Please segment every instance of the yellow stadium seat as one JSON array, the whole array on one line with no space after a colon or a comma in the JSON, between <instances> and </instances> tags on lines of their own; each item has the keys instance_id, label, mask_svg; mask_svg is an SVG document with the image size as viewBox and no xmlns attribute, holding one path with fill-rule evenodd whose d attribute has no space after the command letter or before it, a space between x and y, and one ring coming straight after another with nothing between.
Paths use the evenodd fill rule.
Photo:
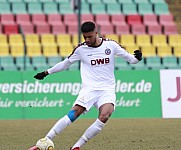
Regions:
<instances>
[{"instance_id":1,"label":"yellow stadium seat","mask_svg":"<svg viewBox=\"0 0 181 150\"><path fill-rule=\"evenodd\" d=\"M26 52L27 50L27 56L31 57L36 56L41 56L42 55L41 46L40 44L35 44L33 45L27 45Z\"/></svg>"},{"instance_id":2,"label":"yellow stadium seat","mask_svg":"<svg viewBox=\"0 0 181 150\"><path fill-rule=\"evenodd\" d=\"M148 46L142 46L141 49L143 57L149 57L156 56L156 47L152 45Z\"/></svg>"},{"instance_id":3,"label":"yellow stadium seat","mask_svg":"<svg viewBox=\"0 0 181 150\"><path fill-rule=\"evenodd\" d=\"M180 46L181 48L181 34L171 34L173 35L168 35L168 41L169 45L175 47L176 45L176 47Z\"/></svg>"},{"instance_id":4,"label":"yellow stadium seat","mask_svg":"<svg viewBox=\"0 0 181 150\"><path fill-rule=\"evenodd\" d=\"M124 47L131 46L135 46L136 45L135 42L135 36L131 34L126 34L128 35L121 35L120 40L120 44Z\"/></svg>"},{"instance_id":5,"label":"yellow stadium seat","mask_svg":"<svg viewBox=\"0 0 181 150\"><path fill-rule=\"evenodd\" d=\"M24 46L24 44L23 39L21 34L10 34L9 37L9 44L12 45L19 45Z\"/></svg>"},{"instance_id":6,"label":"yellow stadium seat","mask_svg":"<svg viewBox=\"0 0 181 150\"><path fill-rule=\"evenodd\" d=\"M152 44L155 46L167 46L168 45L167 40L167 36L163 34L158 34L160 35L152 35Z\"/></svg>"},{"instance_id":7,"label":"yellow stadium seat","mask_svg":"<svg viewBox=\"0 0 181 150\"><path fill-rule=\"evenodd\" d=\"M54 56L58 56L58 48L56 44L54 43L55 44L51 44L47 45L47 44L42 46L43 50L43 55L47 57Z\"/></svg>"},{"instance_id":8,"label":"yellow stadium seat","mask_svg":"<svg viewBox=\"0 0 181 150\"><path fill-rule=\"evenodd\" d=\"M44 45L48 45L53 44L53 45L57 42L55 40L55 36L52 34L43 34L39 37L41 38L41 44Z\"/></svg>"},{"instance_id":9,"label":"yellow stadium seat","mask_svg":"<svg viewBox=\"0 0 181 150\"><path fill-rule=\"evenodd\" d=\"M26 41L26 45L30 45L39 44L40 43L39 39L39 35L37 34L27 34L25 37Z\"/></svg>"},{"instance_id":10,"label":"yellow stadium seat","mask_svg":"<svg viewBox=\"0 0 181 150\"><path fill-rule=\"evenodd\" d=\"M128 52L132 54L133 54L135 50L139 50L141 48L139 46L135 45L131 46L127 46L125 47Z\"/></svg>"},{"instance_id":11,"label":"yellow stadium seat","mask_svg":"<svg viewBox=\"0 0 181 150\"><path fill-rule=\"evenodd\" d=\"M8 39L7 41L7 35L5 34L0 34L0 44L7 43Z\"/></svg>"},{"instance_id":12,"label":"yellow stadium seat","mask_svg":"<svg viewBox=\"0 0 181 150\"><path fill-rule=\"evenodd\" d=\"M67 57L68 56L73 52L74 48L72 44L63 44L65 45L61 45L60 48L60 56L63 57Z\"/></svg>"},{"instance_id":13,"label":"yellow stadium seat","mask_svg":"<svg viewBox=\"0 0 181 150\"><path fill-rule=\"evenodd\" d=\"M17 57L24 56L24 45L11 45L11 54L13 57Z\"/></svg>"},{"instance_id":14,"label":"yellow stadium seat","mask_svg":"<svg viewBox=\"0 0 181 150\"><path fill-rule=\"evenodd\" d=\"M6 56L10 55L9 50L9 45L6 43L2 43L4 44L0 44L0 56Z\"/></svg>"},{"instance_id":15,"label":"yellow stadium seat","mask_svg":"<svg viewBox=\"0 0 181 150\"><path fill-rule=\"evenodd\" d=\"M68 34L59 34L56 36L57 42L57 44L60 45L68 43L70 44L71 42L71 36Z\"/></svg>"},{"instance_id":16,"label":"yellow stadium seat","mask_svg":"<svg viewBox=\"0 0 181 150\"><path fill-rule=\"evenodd\" d=\"M172 48L169 46L161 46L157 47L157 54L159 57L163 57L172 56L173 55L172 52Z\"/></svg>"},{"instance_id":17,"label":"yellow stadium seat","mask_svg":"<svg viewBox=\"0 0 181 150\"><path fill-rule=\"evenodd\" d=\"M142 47L143 46L151 46L152 44L151 43L151 39L150 35L146 34L142 35L136 35L136 43L137 45Z\"/></svg>"},{"instance_id":18,"label":"yellow stadium seat","mask_svg":"<svg viewBox=\"0 0 181 150\"><path fill-rule=\"evenodd\" d=\"M77 46L79 43L78 39L78 35L77 34L73 34L75 35L72 35L72 42L74 46ZM82 35L81 36L81 43L85 41Z\"/></svg>"},{"instance_id":19,"label":"yellow stadium seat","mask_svg":"<svg viewBox=\"0 0 181 150\"><path fill-rule=\"evenodd\" d=\"M177 57L181 57L181 46L175 46L174 49L174 55Z\"/></svg>"},{"instance_id":20,"label":"yellow stadium seat","mask_svg":"<svg viewBox=\"0 0 181 150\"><path fill-rule=\"evenodd\" d=\"M113 40L119 43L120 42L119 39L119 35L113 34L106 34L106 37L105 38Z\"/></svg>"}]
</instances>

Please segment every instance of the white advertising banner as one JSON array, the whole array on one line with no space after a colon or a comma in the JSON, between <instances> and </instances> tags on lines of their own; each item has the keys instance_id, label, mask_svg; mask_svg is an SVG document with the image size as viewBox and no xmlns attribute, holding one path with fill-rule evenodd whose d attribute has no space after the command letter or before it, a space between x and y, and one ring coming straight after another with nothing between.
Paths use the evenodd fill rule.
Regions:
<instances>
[{"instance_id":1,"label":"white advertising banner","mask_svg":"<svg viewBox=\"0 0 181 150\"><path fill-rule=\"evenodd\" d=\"M162 104L162 114L163 118L181 118L181 70L161 70L160 73L161 92Z\"/></svg>"}]
</instances>

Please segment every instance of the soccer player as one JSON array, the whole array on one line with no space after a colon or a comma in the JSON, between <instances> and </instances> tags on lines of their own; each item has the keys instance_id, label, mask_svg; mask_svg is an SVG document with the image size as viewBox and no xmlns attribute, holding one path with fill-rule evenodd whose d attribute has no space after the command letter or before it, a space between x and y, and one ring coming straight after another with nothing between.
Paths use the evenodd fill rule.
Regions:
<instances>
[{"instance_id":1,"label":"soccer player","mask_svg":"<svg viewBox=\"0 0 181 150\"><path fill-rule=\"evenodd\" d=\"M139 50L135 50L133 54L128 53L123 47L116 42L112 40L104 39L99 37L97 31L96 26L93 22L87 21L89 22L85 22L81 25L81 29L85 42L78 45L68 57L51 68L45 71L36 74L34 77L39 80L42 80L48 75L65 70L72 64L76 61L80 61L81 65L80 69L81 73L82 87L76 100L71 110L53 126L46 136L47 137L52 140L54 137L62 132L62 130L75 121L80 115L89 111L92 106L94 106L99 110L98 117L95 121L84 133L71 149L72 150L79 150L87 141L91 139L99 133L103 128L111 115L115 109L115 100L116 102L115 90L114 62L115 55L122 58L126 61L132 64L137 63L142 60L142 54ZM37 148L33 147L32 150Z\"/></svg>"}]
</instances>

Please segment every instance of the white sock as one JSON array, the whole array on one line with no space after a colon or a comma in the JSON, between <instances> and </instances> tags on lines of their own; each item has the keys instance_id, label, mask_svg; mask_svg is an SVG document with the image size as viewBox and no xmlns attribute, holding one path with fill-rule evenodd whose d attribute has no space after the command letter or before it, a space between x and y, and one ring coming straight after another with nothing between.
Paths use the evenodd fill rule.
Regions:
<instances>
[{"instance_id":1,"label":"white sock","mask_svg":"<svg viewBox=\"0 0 181 150\"><path fill-rule=\"evenodd\" d=\"M105 125L105 123L101 122L98 118L85 132L82 136L73 147L73 148L78 147L80 147L84 145L87 141L91 139L99 133Z\"/></svg>"},{"instance_id":2,"label":"white sock","mask_svg":"<svg viewBox=\"0 0 181 150\"><path fill-rule=\"evenodd\" d=\"M67 115L66 115L58 121L51 129L46 136L47 137L50 139L53 139L56 135L60 134L62 130L68 126L68 125L72 123Z\"/></svg>"}]
</instances>

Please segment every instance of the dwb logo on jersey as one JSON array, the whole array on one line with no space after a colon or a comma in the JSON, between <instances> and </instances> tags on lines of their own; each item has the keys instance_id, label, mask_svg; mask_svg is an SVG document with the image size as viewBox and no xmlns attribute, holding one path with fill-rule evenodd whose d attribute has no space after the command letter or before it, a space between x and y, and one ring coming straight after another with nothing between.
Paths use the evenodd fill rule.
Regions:
<instances>
[{"instance_id":1,"label":"dwb logo on jersey","mask_svg":"<svg viewBox=\"0 0 181 150\"><path fill-rule=\"evenodd\" d=\"M110 60L109 58L103 58L99 59L91 60L91 65L98 65L107 64L111 61Z\"/></svg>"}]
</instances>

